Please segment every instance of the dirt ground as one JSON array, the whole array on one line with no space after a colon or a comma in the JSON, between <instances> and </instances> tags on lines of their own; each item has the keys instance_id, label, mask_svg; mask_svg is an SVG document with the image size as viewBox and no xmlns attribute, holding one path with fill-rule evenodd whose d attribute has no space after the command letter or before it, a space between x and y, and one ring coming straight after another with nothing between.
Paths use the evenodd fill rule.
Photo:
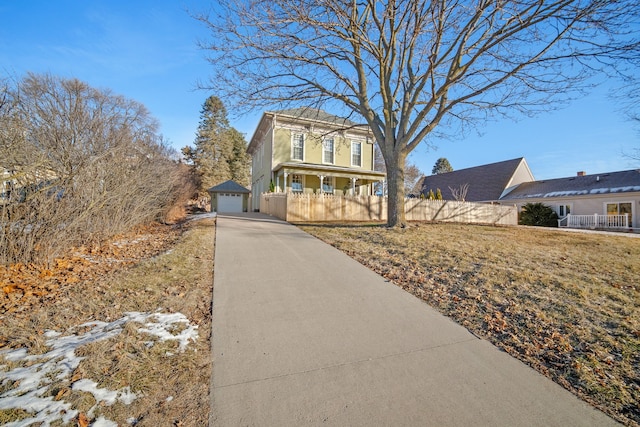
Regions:
<instances>
[{"instance_id":1,"label":"dirt ground","mask_svg":"<svg viewBox=\"0 0 640 427\"><path fill-rule=\"evenodd\" d=\"M71 256L58 260L48 268L31 265L15 265L0 269L0 400L0 425L33 417L35 412L21 398L30 394L19 390L28 380L15 380L14 373L27 370L38 361L46 359L53 349L70 340L81 341L66 364L73 367L65 377L65 367L59 366L39 382L48 384L39 390L49 401L63 404L59 420L51 425L59 425L72 414L74 425L86 426L99 419L108 425L163 426L195 426L208 424L211 363L210 343L215 219L209 218L176 225L153 225L116 238L107 244L94 248L77 248ZM20 349L27 349L23 357L12 357L19 354Z\"/></svg>"}]
</instances>

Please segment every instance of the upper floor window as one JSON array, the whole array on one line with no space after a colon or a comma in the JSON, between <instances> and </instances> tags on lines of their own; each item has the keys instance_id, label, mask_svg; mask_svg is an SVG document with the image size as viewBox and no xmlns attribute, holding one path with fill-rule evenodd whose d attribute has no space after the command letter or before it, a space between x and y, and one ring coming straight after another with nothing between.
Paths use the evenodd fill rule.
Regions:
<instances>
[{"instance_id":1,"label":"upper floor window","mask_svg":"<svg viewBox=\"0 0 640 427\"><path fill-rule=\"evenodd\" d=\"M362 166L362 144L359 142L352 142L351 147L351 162L352 166Z\"/></svg>"},{"instance_id":2,"label":"upper floor window","mask_svg":"<svg viewBox=\"0 0 640 427\"><path fill-rule=\"evenodd\" d=\"M294 160L304 161L304 134L293 134L292 139L292 149L291 158Z\"/></svg>"},{"instance_id":3,"label":"upper floor window","mask_svg":"<svg viewBox=\"0 0 640 427\"><path fill-rule=\"evenodd\" d=\"M334 162L334 142L333 138L328 138L323 141L323 162L326 163L333 164Z\"/></svg>"}]
</instances>

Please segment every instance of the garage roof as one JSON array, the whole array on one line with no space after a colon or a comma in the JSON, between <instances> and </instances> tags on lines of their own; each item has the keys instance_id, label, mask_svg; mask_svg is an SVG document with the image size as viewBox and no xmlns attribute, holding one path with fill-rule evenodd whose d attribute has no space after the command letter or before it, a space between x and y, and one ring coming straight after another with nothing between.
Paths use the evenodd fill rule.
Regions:
<instances>
[{"instance_id":1,"label":"garage roof","mask_svg":"<svg viewBox=\"0 0 640 427\"><path fill-rule=\"evenodd\" d=\"M232 180L227 181L213 187L209 188L207 191L210 193L249 193L251 191Z\"/></svg>"}]
</instances>

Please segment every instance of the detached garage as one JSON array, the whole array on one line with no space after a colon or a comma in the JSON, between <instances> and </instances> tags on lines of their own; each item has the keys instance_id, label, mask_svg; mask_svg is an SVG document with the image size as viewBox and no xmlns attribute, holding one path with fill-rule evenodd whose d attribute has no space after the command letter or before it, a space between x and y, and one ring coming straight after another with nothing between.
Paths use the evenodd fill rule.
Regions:
<instances>
[{"instance_id":1,"label":"detached garage","mask_svg":"<svg viewBox=\"0 0 640 427\"><path fill-rule=\"evenodd\" d=\"M250 190L231 180L230 180L208 189L211 200L211 211L219 213L236 213L247 212Z\"/></svg>"}]
</instances>

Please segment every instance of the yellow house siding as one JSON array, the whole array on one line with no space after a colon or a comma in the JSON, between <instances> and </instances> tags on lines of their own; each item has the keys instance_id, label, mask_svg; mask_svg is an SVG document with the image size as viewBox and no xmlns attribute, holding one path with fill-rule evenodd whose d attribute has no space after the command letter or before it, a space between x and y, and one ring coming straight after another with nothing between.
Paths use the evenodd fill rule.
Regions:
<instances>
[{"instance_id":1,"label":"yellow house siding","mask_svg":"<svg viewBox=\"0 0 640 427\"><path fill-rule=\"evenodd\" d=\"M292 131L288 129L276 128L274 132L274 141L273 164L276 165L280 163L286 162L291 160L291 143ZM305 149L306 152L306 146Z\"/></svg>"},{"instance_id":2,"label":"yellow house siding","mask_svg":"<svg viewBox=\"0 0 640 427\"><path fill-rule=\"evenodd\" d=\"M255 210L259 208L259 204L260 194L269 190L271 179L271 168L273 152L273 136L272 127L269 126L264 128L260 138L252 152L252 183L251 187L252 201L252 209Z\"/></svg>"}]
</instances>

